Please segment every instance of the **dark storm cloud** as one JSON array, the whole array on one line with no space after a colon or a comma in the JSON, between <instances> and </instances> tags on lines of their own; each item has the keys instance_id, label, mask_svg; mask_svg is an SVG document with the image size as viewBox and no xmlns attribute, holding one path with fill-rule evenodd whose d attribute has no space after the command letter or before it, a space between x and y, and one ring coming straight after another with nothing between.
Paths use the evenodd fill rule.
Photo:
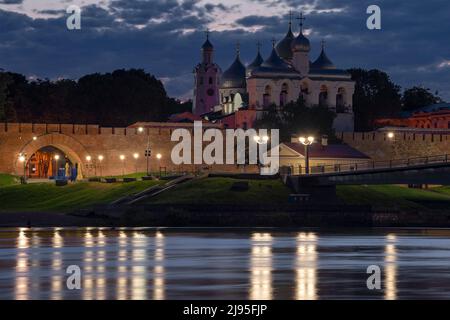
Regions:
<instances>
[{"instance_id":1,"label":"dark storm cloud","mask_svg":"<svg viewBox=\"0 0 450 320\"><path fill-rule=\"evenodd\" d=\"M23 3L23 0L0 0L0 4L19 4Z\"/></svg>"},{"instance_id":2,"label":"dark storm cloud","mask_svg":"<svg viewBox=\"0 0 450 320\"><path fill-rule=\"evenodd\" d=\"M392 75L393 79L405 87L420 84L442 92L450 101L450 65L446 65L445 61L450 61L450 43L447 38L450 27L450 2L433 0L425 2L417 0L388 1L382 0L376 1L382 9L382 31L369 31L366 27L366 8L373 2L366 0L247 0L253 3L265 3L269 8L283 5L287 14L283 16L261 16L254 12L241 12L241 8L224 2L220 4L205 2L201 7L196 0L163 0L159 1L125 0L111 0L105 9L94 5L82 8L82 31L68 31L65 26L66 15L64 11L47 11L53 17L46 19L32 19L28 16L8 11L0 11L0 67L30 75L53 78L62 76L76 78L86 73L111 71L115 68L140 67L164 79L170 94L178 96L185 95L192 87L192 69L200 58L200 47L204 40L204 31L211 22L231 22L233 29L212 33L211 38L216 50L216 58L222 69L226 69L234 58L236 41L241 43L242 60L249 62L254 58L257 40L264 43L263 53L267 57L271 49L270 38L282 39L287 30L288 10L293 9L297 15L303 6L312 10L306 15L305 28L313 31L309 36L312 44L311 61L319 55L321 38L326 39L326 49L331 59L340 67L358 67L383 69ZM294 30L298 32L298 21L294 19ZM230 21L231 17L236 17L236 12L240 12L240 16Z\"/></svg>"}]
</instances>

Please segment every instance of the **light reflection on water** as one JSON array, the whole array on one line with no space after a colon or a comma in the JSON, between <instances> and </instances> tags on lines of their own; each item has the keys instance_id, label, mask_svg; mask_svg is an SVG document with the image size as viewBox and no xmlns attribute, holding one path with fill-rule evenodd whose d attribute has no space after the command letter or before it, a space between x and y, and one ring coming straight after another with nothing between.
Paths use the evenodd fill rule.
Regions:
<instances>
[{"instance_id":1,"label":"light reflection on water","mask_svg":"<svg viewBox=\"0 0 450 320\"><path fill-rule=\"evenodd\" d=\"M297 238L297 246L296 287L296 300L317 300L317 295L316 279L317 273L317 236L313 233L300 233Z\"/></svg>"},{"instance_id":2,"label":"light reflection on water","mask_svg":"<svg viewBox=\"0 0 450 320\"><path fill-rule=\"evenodd\" d=\"M40 229L0 229L0 299L120 299L153 300L172 299L250 299L259 300L282 299L313 300L320 299L382 299L391 300L409 298L450 298L450 231L435 231L423 230L387 232L373 231L354 233L292 232L204 232L145 229ZM382 271L382 290L372 292L366 288L367 266L379 265ZM79 265L82 271L82 290L68 290L66 286L66 268L71 265Z\"/></svg>"}]
</instances>

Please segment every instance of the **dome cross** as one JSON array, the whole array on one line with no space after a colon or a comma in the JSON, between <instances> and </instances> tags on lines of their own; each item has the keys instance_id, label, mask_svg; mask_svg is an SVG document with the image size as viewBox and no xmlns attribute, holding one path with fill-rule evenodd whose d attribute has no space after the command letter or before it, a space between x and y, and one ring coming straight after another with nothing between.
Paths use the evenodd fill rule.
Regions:
<instances>
[{"instance_id":1,"label":"dome cross","mask_svg":"<svg viewBox=\"0 0 450 320\"><path fill-rule=\"evenodd\" d=\"M303 12L300 12L300 14L298 18L295 19L299 20L300 30L300 32L303 32L303 28L304 22L306 19L303 14Z\"/></svg>"}]
</instances>

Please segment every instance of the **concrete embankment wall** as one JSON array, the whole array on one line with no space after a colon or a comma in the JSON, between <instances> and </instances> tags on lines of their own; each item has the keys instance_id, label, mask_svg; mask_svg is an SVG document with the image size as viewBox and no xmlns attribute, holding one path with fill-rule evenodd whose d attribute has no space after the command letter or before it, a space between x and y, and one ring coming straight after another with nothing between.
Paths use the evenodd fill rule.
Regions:
<instances>
[{"instance_id":1,"label":"concrete embankment wall","mask_svg":"<svg viewBox=\"0 0 450 320\"><path fill-rule=\"evenodd\" d=\"M320 206L276 205L271 206L247 205L224 205L212 207L200 205L158 205L111 207L98 207L81 213L82 216L89 216L93 218L104 218L107 224L114 225L161 227L237 227L244 228L265 227L270 228L274 227L287 228L319 227L450 227L450 213L436 212L395 211L389 212L374 212L370 206L352 206L342 205Z\"/></svg>"}]
</instances>

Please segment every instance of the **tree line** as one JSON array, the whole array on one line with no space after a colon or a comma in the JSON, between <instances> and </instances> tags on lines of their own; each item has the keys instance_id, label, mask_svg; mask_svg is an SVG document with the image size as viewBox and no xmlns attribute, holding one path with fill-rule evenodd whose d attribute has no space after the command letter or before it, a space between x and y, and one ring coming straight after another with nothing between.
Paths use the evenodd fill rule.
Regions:
<instances>
[{"instance_id":1,"label":"tree line","mask_svg":"<svg viewBox=\"0 0 450 320\"><path fill-rule=\"evenodd\" d=\"M192 110L192 101L183 103L168 96L163 83L152 75L140 69L118 70L105 74L96 73L84 76L76 81L65 79L51 81L47 79L29 80L23 75L0 70L0 121L17 122L98 124L104 126L126 126L138 121L165 121L172 114ZM398 116L401 111L410 111L442 101L437 92L433 93L427 88L415 87L404 90L392 81L387 73L377 70L349 69L352 79L356 82L354 98L355 131L369 131L374 129L374 120L378 118ZM327 135L331 129L333 115L322 108L307 109L302 102L288 104L284 109L284 128L289 127L288 131L297 130L298 127L307 128L313 125L320 127L320 131ZM268 128L281 123L280 117L271 108L263 121Z\"/></svg>"},{"instance_id":2,"label":"tree line","mask_svg":"<svg viewBox=\"0 0 450 320\"><path fill-rule=\"evenodd\" d=\"M0 121L17 122L99 124L103 126L126 126L138 121L165 121L171 114L191 110L191 101L183 103L168 96L163 84L160 80L140 69L132 69L128 70L117 70L110 73L101 74L97 73L84 76L77 81L65 79L54 81L46 79L41 79L30 81L23 75L10 72L0 72Z\"/></svg>"},{"instance_id":3,"label":"tree line","mask_svg":"<svg viewBox=\"0 0 450 320\"><path fill-rule=\"evenodd\" d=\"M443 102L438 92L434 93L428 88L417 86L405 89L402 93L402 88L391 80L388 74L379 70L350 69L348 70L356 84L353 99L353 108L355 116L355 131L369 131L374 129L374 121L379 118L396 117L403 111L412 112L420 108L434 104Z\"/></svg>"}]
</instances>

